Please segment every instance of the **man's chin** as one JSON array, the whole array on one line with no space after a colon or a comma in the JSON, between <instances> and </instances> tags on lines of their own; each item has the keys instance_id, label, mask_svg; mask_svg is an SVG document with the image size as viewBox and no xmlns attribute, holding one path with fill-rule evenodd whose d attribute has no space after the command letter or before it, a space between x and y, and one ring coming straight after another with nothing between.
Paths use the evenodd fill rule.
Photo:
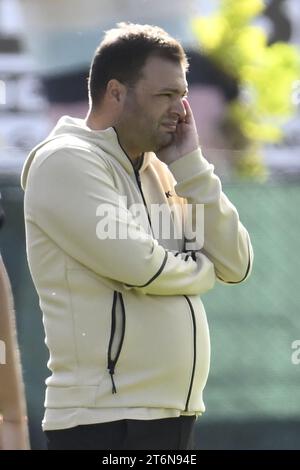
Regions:
<instances>
[{"instance_id":1,"label":"man's chin","mask_svg":"<svg viewBox=\"0 0 300 470\"><path fill-rule=\"evenodd\" d=\"M161 150L171 145L173 142L175 138L174 133L165 133L159 140L158 144L157 145L156 151Z\"/></svg>"}]
</instances>

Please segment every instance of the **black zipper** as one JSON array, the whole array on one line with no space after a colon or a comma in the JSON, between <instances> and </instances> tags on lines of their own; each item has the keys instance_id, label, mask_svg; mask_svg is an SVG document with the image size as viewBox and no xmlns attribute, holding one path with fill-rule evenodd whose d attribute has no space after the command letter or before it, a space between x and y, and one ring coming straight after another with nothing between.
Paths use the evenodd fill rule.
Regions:
<instances>
[{"instance_id":1,"label":"black zipper","mask_svg":"<svg viewBox=\"0 0 300 470\"><path fill-rule=\"evenodd\" d=\"M188 394L184 411L188 411L188 407L191 394L193 386L195 372L196 362L196 322L195 315L192 303L188 297L184 295L189 305L190 310L193 324L193 362L192 373L189 387Z\"/></svg>"},{"instance_id":2,"label":"black zipper","mask_svg":"<svg viewBox=\"0 0 300 470\"><path fill-rule=\"evenodd\" d=\"M107 366L109 373L111 377L112 385L112 394L117 393L117 392L114 380L115 367L116 367L121 351L124 339L126 319L124 303L122 294L116 291L114 291L113 303L112 307L111 318L112 318L111 323L111 331L108 349ZM112 347L115 335L116 329L116 309L118 298L121 306L122 318L122 325L121 336L120 340L116 354L114 358L112 358Z\"/></svg>"}]
</instances>

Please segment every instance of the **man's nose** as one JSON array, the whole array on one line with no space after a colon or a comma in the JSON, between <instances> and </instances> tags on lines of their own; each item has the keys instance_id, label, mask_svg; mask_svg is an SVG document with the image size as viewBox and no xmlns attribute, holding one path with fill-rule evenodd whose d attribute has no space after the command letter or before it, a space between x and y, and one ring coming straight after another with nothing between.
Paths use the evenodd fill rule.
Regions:
<instances>
[{"instance_id":1,"label":"man's nose","mask_svg":"<svg viewBox=\"0 0 300 470\"><path fill-rule=\"evenodd\" d=\"M185 117L186 113L185 108L183 102L183 98L181 97L174 101L172 105L171 112L172 114L176 114L176 116L179 120L183 120Z\"/></svg>"}]
</instances>

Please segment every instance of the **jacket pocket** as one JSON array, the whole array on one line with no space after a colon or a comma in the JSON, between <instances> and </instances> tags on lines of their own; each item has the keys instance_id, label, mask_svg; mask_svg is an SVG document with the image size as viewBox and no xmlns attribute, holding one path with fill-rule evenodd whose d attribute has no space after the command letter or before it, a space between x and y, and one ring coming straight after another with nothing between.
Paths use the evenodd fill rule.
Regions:
<instances>
[{"instance_id":1,"label":"jacket pocket","mask_svg":"<svg viewBox=\"0 0 300 470\"><path fill-rule=\"evenodd\" d=\"M115 384L114 377L115 370L122 348L125 334L126 320L125 310L123 298L122 294L120 292L114 291L113 302L111 314L111 330L109 344L108 349L107 364L107 368L111 377L112 385L112 394L117 392Z\"/></svg>"}]
</instances>

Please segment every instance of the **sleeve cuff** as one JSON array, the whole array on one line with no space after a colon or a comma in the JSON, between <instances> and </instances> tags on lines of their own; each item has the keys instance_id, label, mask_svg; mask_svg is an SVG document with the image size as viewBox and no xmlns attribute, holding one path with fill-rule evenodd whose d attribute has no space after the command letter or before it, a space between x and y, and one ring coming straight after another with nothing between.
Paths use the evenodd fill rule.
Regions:
<instances>
[{"instance_id":1,"label":"sleeve cuff","mask_svg":"<svg viewBox=\"0 0 300 470\"><path fill-rule=\"evenodd\" d=\"M168 166L173 175L178 183L181 181L188 179L192 177L196 174L198 174L206 170L212 166L203 156L200 147L194 151L190 153L183 156L177 160L173 162Z\"/></svg>"}]
</instances>

